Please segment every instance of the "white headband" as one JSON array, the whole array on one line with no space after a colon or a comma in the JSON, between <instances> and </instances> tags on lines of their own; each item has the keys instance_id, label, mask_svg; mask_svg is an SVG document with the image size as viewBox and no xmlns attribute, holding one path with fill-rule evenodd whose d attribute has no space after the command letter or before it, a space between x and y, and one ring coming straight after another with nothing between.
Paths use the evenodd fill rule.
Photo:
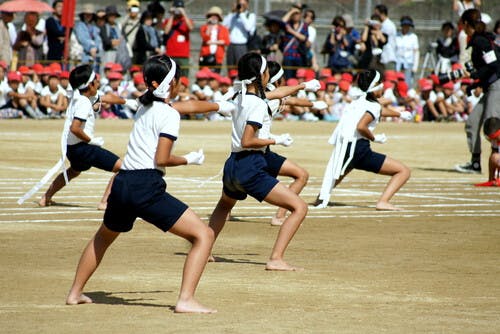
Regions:
<instances>
[{"instance_id":1,"label":"white headband","mask_svg":"<svg viewBox=\"0 0 500 334\"><path fill-rule=\"evenodd\" d=\"M170 58L171 64L171 68L170 70L159 86L153 91L153 95L159 98L163 98L164 99L169 97L170 93L170 85L175 75L176 71L176 62L171 59Z\"/></svg>"},{"instance_id":2,"label":"white headband","mask_svg":"<svg viewBox=\"0 0 500 334\"><path fill-rule=\"evenodd\" d=\"M247 91L247 85L251 84L252 82L256 80L256 77L253 77L249 79L245 79L240 81L241 85L241 102L242 104ZM264 74L265 71L267 67L267 62L265 58L261 56L261 62L262 60L260 71L260 75Z\"/></svg>"},{"instance_id":3,"label":"white headband","mask_svg":"<svg viewBox=\"0 0 500 334\"><path fill-rule=\"evenodd\" d=\"M269 84L272 84L279 80L284 74L284 70L280 67L280 69L271 79L270 77Z\"/></svg>"},{"instance_id":4,"label":"white headband","mask_svg":"<svg viewBox=\"0 0 500 334\"><path fill-rule=\"evenodd\" d=\"M79 85L77 89L79 89L79 90L87 88L89 85L89 84L93 82L96 76L96 75L94 71L93 70L87 82L83 84Z\"/></svg>"},{"instance_id":5,"label":"white headband","mask_svg":"<svg viewBox=\"0 0 500 334\"><path fill-rule=\"evenodd\" d=\"M370 84L366 92L367 93L377 91L383 88L383 83L379 84L380 85L375 86L379 81L381 76L379 72L377 71L376 70L376 75Z\"/></svg>"}]
</instances>

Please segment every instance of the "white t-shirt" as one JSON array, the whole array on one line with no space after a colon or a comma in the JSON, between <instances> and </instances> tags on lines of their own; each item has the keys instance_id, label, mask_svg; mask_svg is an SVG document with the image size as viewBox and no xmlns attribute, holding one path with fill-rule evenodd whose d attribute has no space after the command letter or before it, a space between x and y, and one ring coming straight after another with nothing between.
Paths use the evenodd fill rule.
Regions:
<instances>
[{"instance_id":1,"label":"white t-shirt","mask_svg":"<svg viewBox=\"0 0 500 334\"><path fill-rule=\"evenodd\" d=\"M388 18L382 22L381 27L381 32L387 35L388 37L387 43L384 45L382 54L381 55L381 63L385 64L389 62L396 62L395 47L395 40L397 33L397 29L395 24Z\"/></svg>"},{"instance_id":2,"label":"white t-shirt","mask_svg":"<svg viewBox=\"0 0 500 334\"><path fill-rule=\"evenodd\" d=\"M123 161L122 169L127 170L154 169L160 170L165 175L165 167L157 166L155 161L155 157L158 143L160 137L166 137L175 141L179 135L180 123L180 114L169 105L162 102L155 101L150 106L141 106L137 112L134 126L129 138L129 142L127 148L127 152Z\"/></svg>"},{"instance_id":3,"label":"white t-shirt","mask_svg":"<svg viewBox=\"0 0 500 334\"><path fill-rule=\"evenodd\" d=\"M7 94L10 90L10 88L8 85L7 80L2 80L4 81L0 81L0 107L5 105L6 104L8 100L7 98Z\"/></svg>"},{"instance_id":4,"label":"white t-shirt","mask_svg":"<svg viewBox=\"0 0 500 334\"><path fill-rule=\"evenodd\" d=\"M467 102L471 103L472 108L473 108L478 104L480 100L483 96L484 94L482 93L478 96L476 96L473 92L471 95L466 97Z\"/></svg>"},{"instance_id":5,"label":"white t-shirt","mask_svg":"<svg viewBox=\"0 0 500 334\"><path fill-rule=\"evenodd\" d=\"M66 96L66 92L62 87L58 86L56 92L52 92L49 87L50 86L45 86L41 91L40 95L42 96L46 96L49 95L50 97L51 102L53 103L57 102L58 97L60 94L64 96Z\"/></svg>"},{"instance_id":6,"label":"white t-shirt","mask_svg":"<svg viewBox=\"0 0 500 334\"><path fill-rule=\"evenodd\" d=\"M95 118L95 114L92 107L91 101L87 97L82 95L76 90L67 111L67 116L72 122L74 118L81 120L82 122L83 131L91 138L94 136ZM81 140L70 131L68 131L67 145L74 145L84 141Z\"/></svg>"},{"instance_id":7,"label":"white t-shirt","mask_svg":"<svg viewBox=\"0 0 500 334\"><path fill-rule=\"evenodd\" d=\"M381 112L381 108L380 104L366 100L367 99L363 97L361 97L356 100L352 101L347 107L337 127L339 128L339 133L336 135L340 135L346 138L354 137L356 139L368 139L361 135L357 130L357 126L362 117L368 112L373 116L373 120L369 123L368 127L371 132L373 132L380 118Z\"/></svg>"},{"instance_id":8,"label":"white t-shirt","mask_svg":"<svg viewBox=\"0 0 500 334\"><path fill-rule=\"evenodd\" d=\"M268 111L268 106L266 102L257 96L252 94L247 94L244 99L244 105L240 103L242 96L239 94L236 101L236 109L232 113L232 139L231 152L240 152L246 150L256 150L265 151L265 147L257 149L253 148L243 148L241 145L241 141L246 125L249 124L254 125L258 127L256 134L258 138L269 138L269 133L271 124L271 120Z\"/></svg>"},{"instance_id":9,"label":"white t-shirt","mask_svg":"<svg viewBox=\"0 0 500 334\"><path fill-rule=\"evenodd\" d=\"M429 94L429 96L428 100L432 102L433 103L435 103L436 102L438 98L435 92L433 91L432 90Z\"/></svg>"},{"instance_id":10,"label":"white t-shirt","mask_svg":"<svg viewBox=\"0 0 500 334\"><path fill-rule=\"evenodd\" d=\"M229 29L230 33L230 42L233 44L246 44L248 40L249 35L254 33L256 29L256 15L247 11L243 13L232 13L224 17L223 24L225 26Z\"/></svg>"},{"instance_id":11,"label":"white t-shirt","mask_svg":"<svg viewBox=\"0 0 500 334\"><path fill-rule=\"evenodd\" d=\"M417 35L413 33L409 33L405 35L400 35L396 37L396 53L397 61L398 65L402 65L406 69L412 67L415 62L415 52L419 50L419 44Z\"/></svg>"}]
</instances>

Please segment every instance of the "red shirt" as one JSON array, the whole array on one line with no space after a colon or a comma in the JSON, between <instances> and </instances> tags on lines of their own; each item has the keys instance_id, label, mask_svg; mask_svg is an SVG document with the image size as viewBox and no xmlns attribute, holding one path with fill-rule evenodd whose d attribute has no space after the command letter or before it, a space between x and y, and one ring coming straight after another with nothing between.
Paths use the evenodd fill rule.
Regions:
<instances>
[{"instance_id":1,"label":"red shirt","mask_svg":"<svg viewBox=\"0 0 500 334\"><path fill-rule=\"evenodd\" d=\"M224 45L218 45L215 54L217 64L222 64L225 53L225 48L230 44L229 35L229 30L224 26L218 23L217 27L218 31L217 40L221 40L224 41ZM210 45L206 42L210 41L211 37L207 30L209 26L206 24L200 27L200 33L202 40L202 45L200 51L200 56L206 56L211 54L210 49Z\"/></svg>"},{"instance_id":2,"label":"red shirt","mask_svg":"<svg viewBox=\"0 0 500 334\"><path fill-rule=\"evenodd\" d=\"M174 19L172 26L173 31L171 31L170 37L167 41L166 46L166 55L173 57L190 58L190 31L185 21L184 16L179 19ZM169 18L164 21L163 26L166 26L167 22L173 18ZM190 20L191 24L193 22Z\"/></svg>"}]
</instances>

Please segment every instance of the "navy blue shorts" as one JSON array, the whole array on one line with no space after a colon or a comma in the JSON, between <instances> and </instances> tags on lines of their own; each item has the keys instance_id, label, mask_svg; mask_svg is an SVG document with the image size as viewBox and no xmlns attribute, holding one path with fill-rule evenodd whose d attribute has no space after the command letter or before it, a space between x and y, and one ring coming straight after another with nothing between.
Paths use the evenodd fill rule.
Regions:
<instances>
[{"instance_id":1,"label":"navy blue shorts","mask_svg":"<svg viewBox=\"0 0 500 334\"><path fill-rule=\"evenodd\" d=\"M234 199L243 200L249 195L262 202L279 181L273 177L266 171L267 165L263 152L257 151L244 151L236 153L231 153L224 166L223 183L223 190L226 195Z\"/></svg>"},{"instance_id":2,"label":"navy blue shorts","mask_svg":"<svg viewBox=\"0 0 500 334\"><path fill-rule=\"evenodd\" d=\"M279 172L282 166L286 159L286 158L270 150L269 146L268 146L264 155L267 165L266 170L271 176L276 178L279 174Z\"/></svg>"},{"instance_id":3,"label":"navy blue shorts","mask_svg":"<svg viewBox=\"0 0 500 334\"><path fill-rule=\"evenodd\" d=\"M112 171L116 163L119 159L119 157L113 153L101 147L82 142L74 145L68 145L66 155L71 164L71 168L77 171L82 172L94 167L107 171Z\"/></svg>"},{"instance_id":4,"label":"navy blue shorts","mask_svg":"<svg viewBox=\"0 0 500 334\"><path fill-rule=\"evenodd\" d=\"M154 225L166 233L179 219L188 208L188 206L171 195L165 192L166 188L166 184L160 171L152 169L145 169L147 170L120 171L116 176L113 183L103 221L105 226L111 230L117 232L126 232L131 230L136 219L138 217Z\"/></svg>"},{"instance_id":5,"label":"navy blue shorts","mask_svg":"<svg viewBox=\"0 0 500 334\"><path fill-rule=\"evenodd\" d=\"M349 164L347 170L354 169L358 169L375 173L379 173L380 170L385 160L386 155L371 151L370 142L365 139L358 139L357 141L353 158ZM347 159L348 159L350 152L351 145L349 142L344 160L344 164Z\"/></svg>"}]
</instances>

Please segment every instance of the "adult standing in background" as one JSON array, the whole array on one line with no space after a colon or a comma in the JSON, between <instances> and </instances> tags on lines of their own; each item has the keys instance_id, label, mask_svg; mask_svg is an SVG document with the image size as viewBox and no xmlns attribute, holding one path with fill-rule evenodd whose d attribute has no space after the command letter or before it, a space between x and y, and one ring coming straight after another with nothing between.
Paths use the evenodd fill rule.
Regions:
<instances>
[{"instance_id":1,"label":"adult standing in background","mask_svg":"<svg viewBox=\"0 0 500 334\"><path fill-rule=\"evenodd\" d=\"M141 24L137 33L135 37L135 42L133 46L134 58L134 63L141 65L151 56L156 54L161 55L160 40L156 30L153 26L153 14L147 10L142 13L140 20Z\"/></svg>"},{"instance_id":2,"label":"adult standing in background","mask_svg":"<svg viewBox=\"0 0 500 334\"><path fill-rule=\"evenodd\" d=\"M118 45L119 47L121 40L121 28L116 21L121 16L118 12L116 6L110 5L105 8L106 17L106 23L104 27L100 28L100 34L102 42L104 52L102 60L103 63L107 63L109 62L116 63Z\"/></svg>"},{"instance_id":3,"label":"adult standing in background","mask_svg":"<svg viewBox=\"0 0 500 334\"><path fill-rule=\"evenodd\" d=\"M12 58L12 49L11 47L12 43L10 37L8 25L13 19L13 13L5 12L1 12L0 29L0 45L3 47L0 47L0 60L5 61L7 65L10 65Z\"/></svg>"},{"instance_id":4,"label":"adult standing in background","mask_svg":"<svg viewBox=\"0 0 500 334\"><path fill-rule=\"evenodd\" d=\"M459 17L461 17L464 12L469 9L479 8L481 5L481 0L452 0L453 2L452 9L456 12Z\"/></svg>"},{"instance_id":5,"label":"adult standing in background","mask_svg":"<svg viewBox=\"0 0 500 334\"><path fill-rule=\"evenodd\" d=\"M314 23L316 16L315 11L309 8L305 8L303 16L303 20L308 26L308 37L309 51L311 55L311 64L314 71L319 71L319 65L317 59L316 52L317 46L316 48L316 43L317 31L315 25L314 27Z\"/></svg>"},{"instance_id":6,"label":"adult standing in background","mask_svg":"<svg viewBox=\"0 0 500 334\"><path fill-rule=\"evenodd\" d=\"M223 23L229 30L230 43L227 49L226 60L227 67L235 67L242 56L247 53L247 43L249 39L256 31L256 15L249 12L249 0L236 0L232 9L232 13L229 14L224 18Z\"/></svg>"},{"instance_id":7,"label":"adult standing in background","mask_svg":"<svg viewBox=\"0 0 500 334\"><path fill-rule=\"evenodd\" d=\"M61 18L63 7L63 0L55 0L52 6L54 10L53 15L47 19L45 25L47 36L48 43L48 47L47 60L52 61L61 61L63 58L64 50L65 28L61 24Z\"/></svg>"},{"instance_id":8,"label":"adult standing in background","mask_svg":"<svg viewBox=\"0 0 500 334\"><path fill-rule=\"evenodd\" d=\"M283 54L283 67L290 67L284 70L286 79L294 78L298 67L310 67L310 64L306 64L306 58L309 54L308 25L302 21L301 9L303 8L301 4L299 9L298 6L294 6L283 16L283 20L285 23L285 33L282 37L280 44L280 49Z\"/></svg>"},{"instance_id":9,"label":"adult standing in background","mask_svg":"<svg viewBox=\"0 0 500 334\"><path fill-rule=\"evenodd\" d=\"M481 21L481 14L479 10L475 9L468 9L462 15L463 29L470 39L468 45L471 50L471 60L475 69L470 75L471 78L479 81L471 86L472 89L479 85L483 90L484 94L475 107L466 122L465 129L467 137L468 148L471 154L471 161L462 165L456 165L455 169L460 172L465 173L481 173L481 128L484 120L493 117L500 118L500 52L496 50L494 42L495 36L493 33L486 31L486 24Z\"/></svg>"},{"instance_id":10,"label":"adult standing in background","mask_svg":"<svg viewBox=\"0 0 500 334\"><path fill-rule=\"evenodd\" d=\"M34 62L38 62L44 58L44 54L43 45L45 38L46 33L46 29L45 20L39 17L39 13L33 12L27 12L24 17L24 23L20 31L24 31L28 33L30 37L30 44L34 51Z\"/></svg>"},{"instance_id":11,"label":"adult standing in background","mask_svg":"<svg viewBox=\"0 0 500 334\"><path fill-rule=\"evenodd\" d=\"M224 25L220 24L223 19L223 13L220 7L215 6L210 8L206 14L207 23L200 27L200 33L202 40L202 45L200 51L200 59L199 66L215 66L212 71L220 73L225 53L225 49L229 44L229 31Z\"/></svg>"},{"instance_id":12,"label":"adult standing in background","mask_svg":"<svg viewBox=\"0 0 500 334\"><path fill-rule=\"evenodd\" d=\"M419 43L417 35L410 30L414 26L412 18L409 16L403 16L400 21L402 31L401 34L396 37L396 71L403 71L405 75L405 80L409 88L413 88L414 76L417 71L419 63Z\"/></svg>"},{"instance_id":13,"label":"adult standing in background","mask_svg":"<svg viewBox=\"0 0 500 334\"><path fill-rule=\"evenodd\" d=\"M381 62L384 66L386 70L389 69L395 69L396 62L395 47L395 41L397 34L397 30L396 26L392 20L388 16L388 9L384 4L380 4L375 7L375 14L379 15L382 22L381 29L382 33L387 34L387 42L384 46L382 50L381 58Z\"/></svg>"},{"instance_id":14,"label":"adult standing in background","mask_svg":"<svg viewBox=\"0 0 500 334\"><path fill-rule=\"evenodd\" d=\"M181 76L189 77L190 55L190 33L194 27L193 21L187 16L184 6L184 0L174 0L171 8L169 12L171 16L164 21L164 36L166 48L166 55L170 57L179 64L181 71Z\"/></svg>"},{"instance_id":15,"label":"adult standing in background","mask_svg":"<svg viewBox=\"0 0 500 334\"><path fill-rule=\"evenodd\" d=\"M122 35L126 41L129 53L132 57L132 49L134 45L137 33L141 24L140 15L140 2L137 0L130 0L127 2L128 14L119 20L119 24L122 28Z\"/></svg>"},{"instance_id":16,"label":"adult standing in background","mask_svg":"<svg viewBox=\"0 0 500 334\"><path fill-rule=\"evenodd\" d=\"M84 4L81 13L79 14L80 20L75 24L74 31L76 38L83 48L83 53L81 61L83 63L89 63L93 62L96 63L95 70L98 72L100 57L102 50L102 41L100 37L99 29L94 24L96 18L95 9L92 4Z\"/></svg>"}]
</instances>

